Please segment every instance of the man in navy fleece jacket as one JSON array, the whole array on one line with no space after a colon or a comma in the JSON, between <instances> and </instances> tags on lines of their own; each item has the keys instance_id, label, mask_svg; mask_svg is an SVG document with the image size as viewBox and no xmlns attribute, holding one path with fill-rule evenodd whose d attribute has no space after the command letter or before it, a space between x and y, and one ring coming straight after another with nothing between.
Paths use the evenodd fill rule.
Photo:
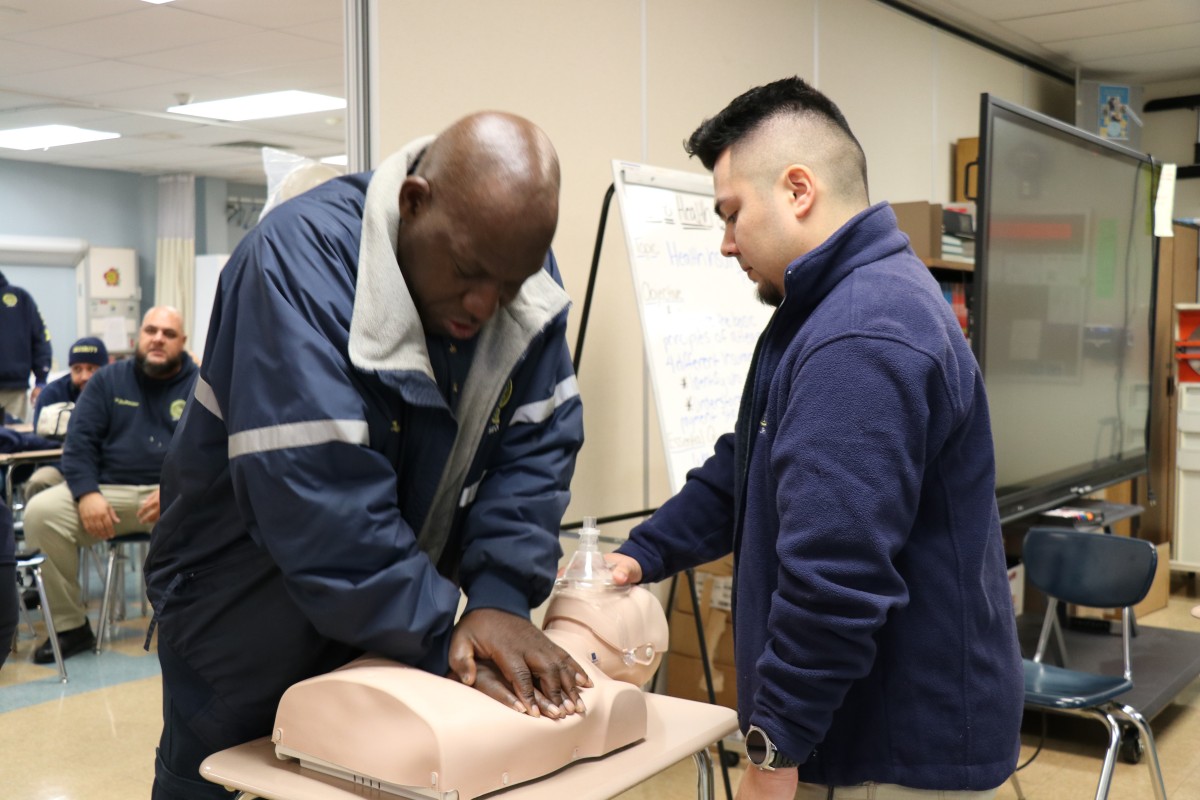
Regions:
<instances>
[{"instance_id":1,"label":"man in navy fleece jacket","mask_svg":"<svg viewBox=\"0 0 1200 800\"><path fill-rule=\"evenodd\" d=\"M743 395L736 430L717 441L715 453L612 557L618 582L653 581L731 552L734 556L733 616L739 717L753 764L739 787L739 799L901 797L989 798L1013 771L1019 748L1023 679L994 492L994 457L987 402L977 363L935 281L913 253L888 204L869 205L864 155L837 106L797 77L749 90L692 133L687 149L713 171L717 214L725 223L722 253L735 258L775 313L760 338Z\"/></svg>"}]
</instances>

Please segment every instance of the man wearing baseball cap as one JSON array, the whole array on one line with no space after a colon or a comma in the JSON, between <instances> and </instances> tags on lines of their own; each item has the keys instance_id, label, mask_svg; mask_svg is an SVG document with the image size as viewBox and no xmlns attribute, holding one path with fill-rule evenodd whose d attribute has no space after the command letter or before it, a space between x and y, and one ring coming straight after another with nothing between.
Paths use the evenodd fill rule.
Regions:
<instances>
[{"instance_id":1,"label":"man wearing baseball cap","mask_svg":"<svg viewBox=\"0 0 1200 800\"><path fill-rule=\"evenodd\" d=\"M69 373L49 383L40 395L35 406L33 421L35 430L40 413L45 406L55 403L76 401L93 374L100 368L109 363L108 351L102 340L96 337L85 337L76 341L70 348L68 359Z\"/></svg>"},{"instance_id":2,"label":"man wearing baseball cap","mask_svg":"<svg viewBox=\"0 0 1200 800\"><path fill-rule=\"evenodd\" d=\"M43 412L49 408L49 414L69 414L69 408L65 404L74 404L93 375L102 367L110 363L105 343L97 337L85 337L78 340L71 346L68 357L69 373L49 383L38 397L33 414L33 430L39 432L38 424ZM39 492L63 481L63 477L56 464L39 467L24 484L23 494L26 501ZM66 423L65 418L63 424L54 426L55 432L41 434L54 438L64 438L66 434Z\"/></svg>"}]
</instances>

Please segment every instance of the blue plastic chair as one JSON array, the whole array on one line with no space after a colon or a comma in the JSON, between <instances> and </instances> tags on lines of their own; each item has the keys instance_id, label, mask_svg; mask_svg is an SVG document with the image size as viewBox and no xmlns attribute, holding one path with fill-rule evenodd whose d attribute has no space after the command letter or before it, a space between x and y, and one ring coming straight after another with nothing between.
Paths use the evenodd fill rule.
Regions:
<instances>
[{"instance_id":1,"label":"blue plastic chair","mask_svg":"<svg viewBox=\"0 0 1200 800\"><path fill-rule=\"evenodd\" d=\"M1109 743L1095 797L1099 800L1107 798L1121 742L1120 718L1127 720L1135 727L1145 747L1155 798L1165 800L1166 794L1153 735L1144 717L1135 709L1115 699L1134 687L1131 662L1131 607L1142 600L1149 591L1157 565L1157 551L1149 541L1114 535L1057 528L1033 528L1028 532L1022 548L1027 580L1047 595L1048 604L1034 659L1024 659L1025 705L1029 708L1092 718L1108 726ZM1045 664L1043 660L1052 628L1057 631L1057 608L1059 601L1092 608L1122 608L1122 638L1125 672L1119 676L1104 675Z\"/></svg>"}]
</instances>

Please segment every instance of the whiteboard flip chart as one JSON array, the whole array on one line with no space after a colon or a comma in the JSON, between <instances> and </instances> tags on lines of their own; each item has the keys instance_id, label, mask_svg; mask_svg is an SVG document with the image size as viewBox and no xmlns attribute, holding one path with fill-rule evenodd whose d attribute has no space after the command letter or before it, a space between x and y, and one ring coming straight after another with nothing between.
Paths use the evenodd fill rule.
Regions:
<instances>
[{"instance_id":1,"label":"whiteboard flip chart","mask_svg":"<svg viewBox=\"0 0 1200 800\"><path fill-rule=\"evenodd\" d=\"M710 457L717 437L734 429L741 394L756 341L774 310L758 301L755 289L735 261L719 253L725 227L713 210L713 189L709 176L613 160L614 184L625 232L630 264L673 493L682 489L688 471Z\"/></svg>"}]
</instances>

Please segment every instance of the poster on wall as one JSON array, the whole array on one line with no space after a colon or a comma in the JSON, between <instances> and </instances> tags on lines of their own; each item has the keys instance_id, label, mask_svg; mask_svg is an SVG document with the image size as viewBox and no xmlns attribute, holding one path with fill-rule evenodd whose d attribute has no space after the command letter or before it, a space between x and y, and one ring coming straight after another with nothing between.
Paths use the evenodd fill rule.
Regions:
<instances>
[{"instance_id":1,"label":"poster on wall","mask_svg":"<svg viewBox=\"0 0 1200 800\"><path fill-rule=\"evenodd\" d=\"M1123 142L1129 140L1129 119L1130 87L1100 84L1098 95L1098 134L1103 138Z\"/></svg>"}]
</instances>

